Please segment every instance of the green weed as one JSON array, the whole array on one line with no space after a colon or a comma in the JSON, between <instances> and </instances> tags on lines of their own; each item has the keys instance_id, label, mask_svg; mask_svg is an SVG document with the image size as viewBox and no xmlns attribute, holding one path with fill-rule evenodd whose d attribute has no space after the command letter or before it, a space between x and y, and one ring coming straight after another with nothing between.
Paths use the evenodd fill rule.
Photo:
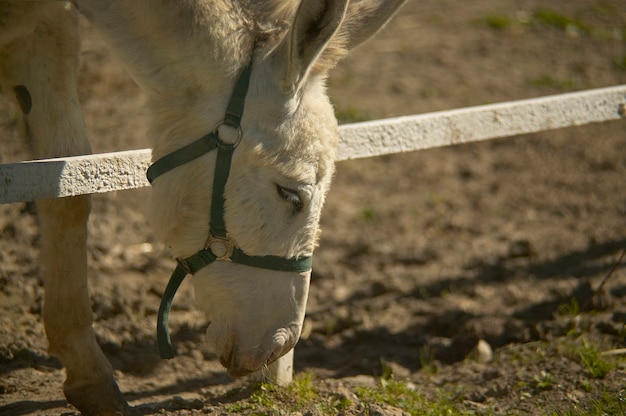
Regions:
<instances>
[{"instance_id":1,"label":"green weed","mask_svg":"<svg viewBox=\"0 0 626 416\"><path fill-rule=\"evenodd\" d=\"M626 51L625 53L622 57L618 58L614 58L614 63L617 68L624 70L626 70ZM626 39L626 34L624 36Z\"/></svg>"},{"instance_id":2,"label":"green weed","mask_svg":"<svg viewBox=\"0 0 626 416\"><path fill-rule=\"evenodd\" d=\"M423 348L420 351L419 358L421 369L421 371L427 374L434 375L438 373L438 368L435 359L434 355L434 351L429 351Z\"/></svg>"},{"instance_id":3,"label":"green weed","mask_svg":"<svg viewBox=\"0 0 626 416\"><path fill-rule=\"evenodd\" d=\"M581 21L564 15L556 11L549 9L537 9L533 15L533 21L543 25L563 31L569 34L590 34L591 30L589 26Z\"/></svg>"},{"instance_id":4,"label":"green weed","mask_svg":"<svg viewBox=\"0 0 626 416\"><path fill-rule=\"evenodd\" d=\"M306 373L297 377L292 384L285 388L265 383L260 384L256 390L246 402L234 403L226 408L227 412L249 414L263 416L283 415L295 413L310 413L310 409L316 409L320 414L329 415L341 414L353 406L352 401L345 397L328 396L319 394L314 387L311 376ZM456 409L451 402L443 397L435 401L429 401L412 389L405 383L397 381L391 377L387 379L380 378L381 384L379 388L355 388L355 395L366 404L376 404L385 403L391 406L399 408L413 415L443 415L458 416L470 414Z\"/></svg>"},{"instance_id":5,"label":"green weed","mask_svg":"<svg viewBox=\"0 0 626 416\"><path fill-rule=\"evenodd\" d=\"M364 208L361 212L361 219L366 221L369 222L374 222L378 221L380 217L378 213L372 208Z\"/></svg>"},{"instance_id":6,"label":"green weed","mask_svg":"<svg viewBox=\"0 0 626 416\"><path fill-rule=\"evenodd\" d=\"M472 415L476 413L458 409L453 403L451 399L442 395L435 400L429 400L405 383L392 379L387 380L381 379L379 388L356 388L355 392L358 398L367 404L374 403L385 403L389 405L400 409L412 415L437 416L459 416Z\"/></svg>"},{"instance_id":7,"label":"green weed","mask_svg":"<svg viewBox=\"0 0 626 416\"><path fill-rule=\"evenodd\" d=\"M574 81L570 79L558 79L553 77L549 75L543 75L533 79L531 79L530 83L535 86L540 87L556 88L557 89L566 90L574 88Z\"/></svg>"},{"instance_id":8,"label":"green weed","mask_svg":"<svg viewBox=\"0 0 626 416\"><path fill-rule=\"evenodd\" d=\"M608 361L603 358L597 348L583 341L583 344L578 347L578 355L581 362L587 369L593 378L602 378L612 370L614 369L615 365L611 362Z\"/></svg>"},{"instance_id":9,"label":"green weed","mask_svg":"<svg viewBox=\"0 0 626 416\"><path fill-rule=\"evenodd\" d=\"M557 340L558 344L558 350L559 354L566 356L571 359L579 362L588 372L589 376L598 379L602 378L616 367L616 360L610 360L602 356L600 349L597 345L591 343L583 337L578 337L576 340L571 337L562 337Z\"/></svg>"},{"instance_id":10,"label":"green weed","mask_svg":"<svg viewBox=\"0 0 626 416\"><path fill-rule=\"evenodd\" d=\"M562 412L553 412L548 415L553 416L597 416L618 415L622 415L626 414L626 392L623 390L616 394L604 393L602 399L591 401L589 408L581 408L577 405L573 405L570 409Z\"/></svg>"},{"instance_id":11,"label":"green weed","mask_svg":"<svg viewBox=\"0 0 626 416\"><path fill-rule=\"evenodd\" d=\"M312 376L306 372L296 376L290 386L282 387L267 383L260 383L247 401L239 402L226 407L226 411L230 413L244 413L261 416L286 415L296 413L310 413L310 409L317 409L321 414L333 416L340 413L351 406L352 402L344 397L324 396L319 393L314 385Z\"/></svg>"},{"instance_id":12,"label":"green weed","mask_svg":"<svg viewBox=\"0 0 626 416\"><path fill-rule=\"evenodd\" d=\"M504 14L491 13L477 21L495 30L505 30L514 27L522 28L543 26L559 30L571 36L586 35L591 35L592 29L589 25L580 20L565 15L552 9L537 9L528 18L512 18Z\"/></svg>"},{"instance_id":13,"label":"green weed","mask_svg":"<svg viewBox=\"0 0 626 416\"><path fill-rule=\"evenodd\" d=\"M574 319L580 314L580 305L576 298L572 298L569 303L565 303L558 305L556 315L559 316Z\"/></svg>"},{"instance_id":14,"label":"green weed","mask_svg":"<svg viewBox=\"0 0 626 416\"><path fill-rule=\"evenodd\" d=\"M553 386L554 378L551 373L548 372L544 370L542 370L540 374L534 377L535 383L535 388L538 390L545 390L549 389Z\"/></svg>"},{"instance_id":15,"label":"green weed","mask_svg":"<svg viewBox=\"0 0 626 416\"><path fill-rule=\"evenodd\" d=\"M502 30L510 28L514 23L512 19L507 16L499 14L490 14L484 17L484 23L490 28L498 30Z\"/></svg>"},{"instance_id":16,"label":"green weed","mask_svg":"<svg viewBox=\"0 0 626 416\"><path fill-rule=\"evenodd\" d=\"M335 114L340 124L347 123L352 123L365 121L373 119L372 115L365 112L353 106L348 106L350 107L340 109L338 108L335 109Z\"/></svg>"}]
</instances>

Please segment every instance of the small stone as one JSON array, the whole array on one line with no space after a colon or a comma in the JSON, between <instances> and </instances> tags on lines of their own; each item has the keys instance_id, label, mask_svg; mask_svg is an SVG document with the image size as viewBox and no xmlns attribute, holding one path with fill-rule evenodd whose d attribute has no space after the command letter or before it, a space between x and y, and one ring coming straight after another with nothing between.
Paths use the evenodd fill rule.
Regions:
<instances>
[{"instance_id":1,"label":"small stone","mask_svg":"<svg viewBox=\"0 0 626 416\"><path fill-rule=\"evenodd\" d=\"M493 359L493 351L490 345L484 339L480 339L475 347L474 352L475 360L480 363L490 363Z\"/></svg>"}]
</instances>

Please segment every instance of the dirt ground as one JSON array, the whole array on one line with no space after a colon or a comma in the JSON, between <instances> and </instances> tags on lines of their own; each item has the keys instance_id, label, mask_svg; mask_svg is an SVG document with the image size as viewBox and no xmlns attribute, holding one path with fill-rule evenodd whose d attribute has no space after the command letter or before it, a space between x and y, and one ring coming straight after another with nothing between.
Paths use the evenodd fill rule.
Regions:
<instances>
[{"instance_id":1,"label":"dirt ground","mask_svg":"<svg viewBox=\"0 0 626 416\"><path fill-rule=\"evenodd\" d=\"M617 352L626 347L626 261L618 262L626 246L626 120L474 144L340 163L322 218L323 235L316 255L304 334L295 351L296 373L310 372L318 389L329 397L346 397L352 401L343 414L403 414L393 405L363 407L353 392L356 386L373 384L382 376L405 381L421 394L434 400L444 396L467 414L594 414L600 403L615 400L626 409L626 360ZM329 91L341 119L351 121L420 113L626 83L626 4L623 0L513 1L410 0L394 21L373 40L345 60L329 79ZM158 359L154 330L159 298L174 264L166 249L154 239L142 213L147 188L94 196L90 228L90 281L96 329L102 347L114 365L121 388L140 414L227 414L250 397L247 380L231 380L203 344L204 318L194 308L189 283L177 297L171 323L179 355L169 362ZM0 415L76 415L62 395L63 370L56 359L48 357L41 319L42 285L37 259L39 243L37 221L32 204L0 205ZM143 96L86 25L80 91L93 148L99 152L147 147ZM1 163L29 159L23 144L18 141L14 112L7 101L0 102ZM599 375L584 357L591 350L611 366ZM479 342L492 348L493 356L475 349ZM313 408L304 414L320 414Z\"/></svg>"}]
</instances>

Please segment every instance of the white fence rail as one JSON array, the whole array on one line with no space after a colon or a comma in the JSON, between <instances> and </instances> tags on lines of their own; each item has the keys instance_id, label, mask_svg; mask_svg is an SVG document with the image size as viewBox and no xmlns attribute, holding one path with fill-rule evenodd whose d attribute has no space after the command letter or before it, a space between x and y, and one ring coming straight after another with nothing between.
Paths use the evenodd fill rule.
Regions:
<instances>
[{"instance_id":1,"label":"white fence rail","mask_svg":"<svg viewBox=\"0 0 626 416\"><path fill-rule=\"evenodd\" d=\"M418 150L517 135L611 120L626 119L626 85L524 100L402 117L339 126L341 138L338 153L338 160L345 160ZM7 203L129 189L149 186L144 174L150 162L150 150L140 150L32 161L0 165L0 203Z\"/></svg>"}]
</instances>

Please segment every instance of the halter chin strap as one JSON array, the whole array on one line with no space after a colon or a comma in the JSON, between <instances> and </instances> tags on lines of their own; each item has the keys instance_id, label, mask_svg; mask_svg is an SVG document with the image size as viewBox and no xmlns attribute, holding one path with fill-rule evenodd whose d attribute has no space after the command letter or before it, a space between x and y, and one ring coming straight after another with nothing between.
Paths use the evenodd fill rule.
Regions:
<instances>
[{"instance_id":1,"label":"halter chin strap","mask_svg":"<svg viewBox=\"0 0 626 416\"><path fill-rule=\"evenodd\" d=\"M157 320L157 337L160 356L167 359L175 357L168 329L168 319L173 299L181 283L188 274L193 274L215 261L228 261L248 266L279 271L304 272L311 270L312 257L286 258L275 256L250 256L240 249L228 235L224 221L225 186L228 179L233 152L241 140L242 132L240 124L249 83L252 64L243 70L236 83L228 104L224 120L210 133L186 146L163 157L152 164L147 171L147 177L151 184L159 176L177 167L187 163L217 148L217 158L214 177L210 217L210 231L205 247L190 257L176 260L178 264L172 274L162 297ZM220 139L218 131L222 124L238 130L238 137L236 143L227 143Z\"/></svg>"}]
</instances>

